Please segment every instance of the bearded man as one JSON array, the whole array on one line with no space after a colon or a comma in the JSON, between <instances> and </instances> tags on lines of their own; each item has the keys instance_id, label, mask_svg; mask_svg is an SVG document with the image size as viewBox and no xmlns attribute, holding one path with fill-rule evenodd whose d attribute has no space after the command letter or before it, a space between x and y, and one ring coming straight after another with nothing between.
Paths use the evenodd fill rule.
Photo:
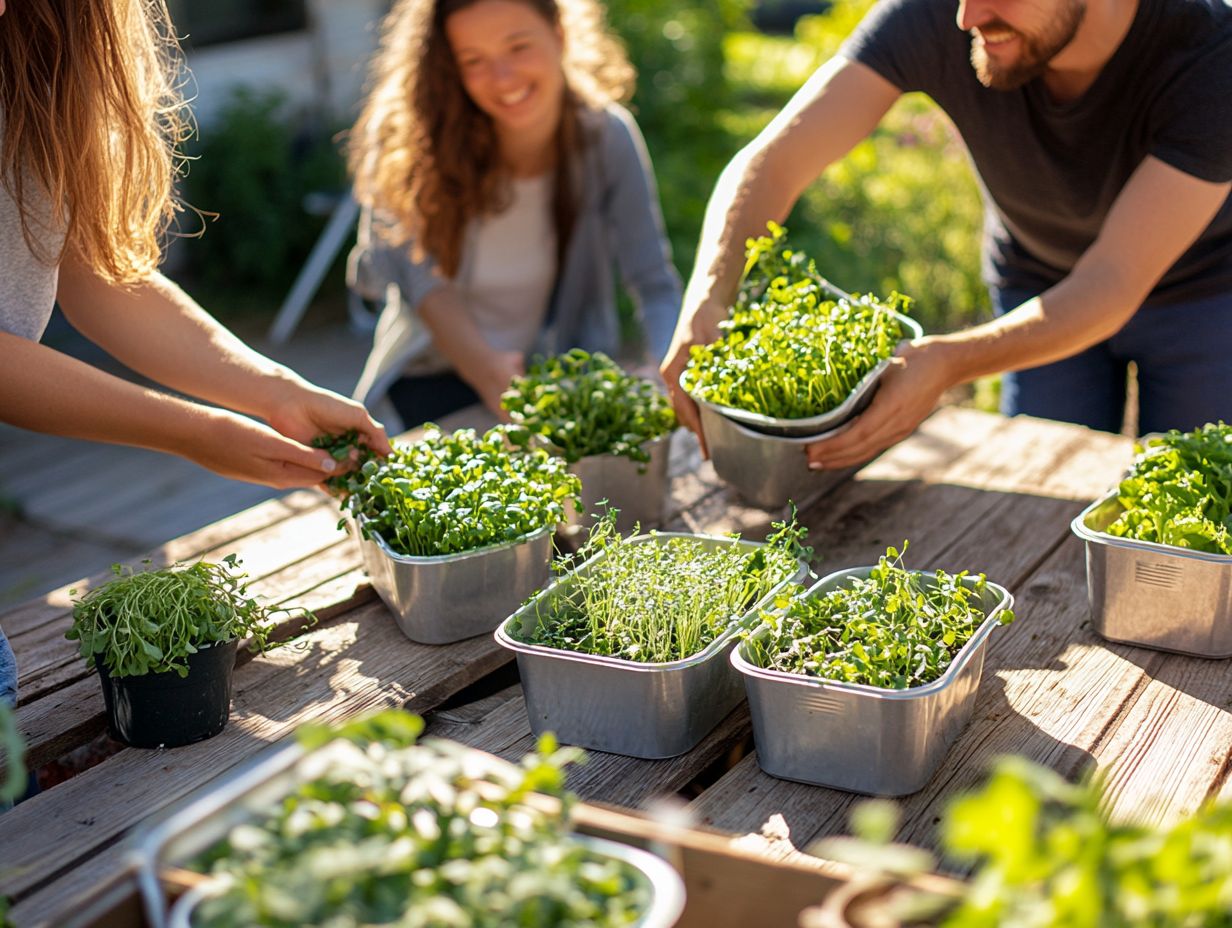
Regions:
<instances>
[{"instance_id":1,"label":"bearded man","mask_svg":"<svg viewBox=\"0 0 1232 928\"><path fill-rule=\"evenodd\" d=\"M712 341L738 284L744 241L762 232L768 219L782 221L804 188L873 129L901 93L922 90L945 110L968 147L985 199L984 268L997 319L961 332L918 339L901 349L869 409L845 432L807 446L811 467L822 468L858 464L913 431L947 387L1006 370L1003 411L1050 417L1116 432L1122 424L1127 362L1138 364L1140 432L1187 428L1232 416L1232 8L1222 0L939 0L881 0L832 60L821 67L769 126L728 165L712 195L678 327L661 369L682 420L698 431L696 408L677 386L691 344Z\"/></svg>"}]
</instances>

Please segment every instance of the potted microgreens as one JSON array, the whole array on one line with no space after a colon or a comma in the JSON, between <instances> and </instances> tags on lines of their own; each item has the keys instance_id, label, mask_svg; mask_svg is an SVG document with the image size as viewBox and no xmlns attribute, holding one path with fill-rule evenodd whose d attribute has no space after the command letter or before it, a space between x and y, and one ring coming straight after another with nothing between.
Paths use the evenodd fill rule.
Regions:
<instances>
[{"instance_id":1,"label":"potted microgreens","mask_svg":"<svg viewBox=\"0 0 1232 928\"><path fill-rule=\"evenodd\" d=\"M1111 640L1210 658L1232 657L1232 479L1232 427L1221 422L1205 425L1190 432L1171 431L1147 442L1114 492L1096 501L1073 520L1072 529L1086 544L1088 587L1094 631Z\"/></svg>"},{"instance_id":2,"label":"potted microgreens","mask_svg":"<svg viewBox=\"0 0 1232 928\"><path fill-rule=\"evenodd\" d=\"M877 565L831 573L808 590L798 587L777 594L773 609L762 611L761 623L732 654L732 663L745 676L760 767L773 776L858 792L899 796L918 790L928 781L969 717L982 671L985 646L994 627L1012 621L1012 595L983 576L905 570L900 552L890 547Z\"/></svg>"},{"instance_id":3,"label":"potted microgreens","mask_svg":"<svg viewBox=\"0 0 1232 928\"><path fill-rule=\"evenodd\" d=\"M677 423L669 399L648 381L628 374L606 355L575 349L558 356L535 359L524 375L514 379L500 402L511 418L564 458L581 481L581 507L568 515L570 525L578 526L605 501L619 510L617 528L626 532L638 524L647 529L658 524L666 488L669 438Z\"/></svg>"},{"instance_id":4,"label":"potted microgreens","mask_svg":"<svg viewBox=\"0 0 1232 928\"><path fill-rule=\"evenodd\" d=\"M560 565L561 577L508 619L495 633L498 642L516 653L531 728L537 733L551 730L567 743L632 756L654 758L675 756L692 748L742 700L741 683L726 661L741 620L783 584L805 577L810 550L801 545L806 531L794 521L777 523L764 545L727 537L659 533L629 538L616 532L609 516L595 524L590 539L572 560Z\"/></svg>"},{"instance_id":5,"label":"potted microgreens","mask_svg":"<svg viewBox=\"0 0 1232 928\"><path fill-rule=\"evenodd\" d=\"M449 434L430 424L419 441L396 444L387 458L370 458L346 477L342 507L358 524L363 560L374 587L406 635L414 641L433 644L455 641L489 631L548 578L552 528L564 518L566 504L575 502L580 483L563 460L540 448L516 448L508 439L510 428L497 427L482 435L469 428Z\"/></svg>"},{"instance_id":6,"label":"potted microgreens","mask_svg":"<svg viewBox=\"0 0 1232 928\"><path fill-rule=\"evenodd\" d=\"M800 928L897 928L916 925L943 928L1032 928L1037 925L1076 928L1228 928L1232 917L1232 804L1209 804L1176 823L1162 826L1110 821L1101 780L1094 778L1073 785L1051 770L1019 757L999 757L986 784L951 801L941 820L941 849L948 864L973 872L963 881L937 876L938 858L921 848L889 843L898 825L895 804L881 800L856 809L853 818L854 838L828 838L811 847L810 852L851 865L858 875L846 891L801 914ZM858 820L883 822L871 831Z\"/></svg>"},{"instance_id":7,"label":"potted microgreens","mask_svg":"<svg viewBox=\"0 0 1232 928\"><path fill-rule=\"evenodd\" d=\"M267 607L250 596L235 554L217 563L204 562L138 571L115 564L111 580L74 601L72 624L65 637L76 641L88 667L99 672L111 736L136 748L179 747L211 737L223 730L230 710L232 677L239 640L247 637L260 651L269 648L274 615L292 611Z\"/></svg>"},{"instance_id":8,"label":"potted microgreens","mask_svg":"<svg viewBox=\"0 0 1232 928\"><path fill-rule=\"evenodd\" d=\"M383 924L427 926L637 926L669 928L683 908L683 885L671 866L643 851L570 833L571 797L564 793L564 766L581 755L546 738L517 766L451 742L416 739L423 722L404 713L385 713L337 731L317 729L301 734L300 741L203 796L139 841L146 875L171 866L195 875L197 886L177 901L170 916L174 928L245 925L283 928L316 925L350 928Z\"/></svg>"},{"instance_id":9,"label":"potted microgreens","mask_svg":"<svg viewBox=\"0 0 1232 928\"><path fill-rule=\"evenodd\" d=\"M845 424L867 406L891 355L903 339L920 336L920 327L901 312L909 301L895 293L886 301L843 294L818 275L812 263L783 245L781 227L771 226L771 235L750 241L745 285L716 342L693 347L680 384L699 405L703 430L717 474L751 502L769 508L827 490L838 479L808 471L803 445Z\"/></svg>"}]
</instances>

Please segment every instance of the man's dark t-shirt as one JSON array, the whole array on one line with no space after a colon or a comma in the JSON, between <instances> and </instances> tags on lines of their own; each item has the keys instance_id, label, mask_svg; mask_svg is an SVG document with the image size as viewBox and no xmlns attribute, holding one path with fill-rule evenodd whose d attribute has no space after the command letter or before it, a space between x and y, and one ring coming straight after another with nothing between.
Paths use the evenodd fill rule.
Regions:
<instances>
[{"instance_id":1,"label":"man's dark t-shirt","mask_svg":"<svg viewBox=\"0 0 1232 928\"><path fill-rule=\"evenodd\" d=\"M921 91L933 98L954 122L972 157L985 195L984 274L990 286L1041 291L1063 279L1085 250L1093 243L1115 198L1143 159L1150 155L1194 177L1213 182L1232 181L1232 9L1222 0L1141 0L1128 34L1087 92L1074 102L1053 103L1039 78L1011 92L981 86L970 63L971 35L957 28L955 0L881 0L847 41L840 53L873 69L904 92ZM1149 298L1154 304L1232 292L1232 198L1228 199L1198 241L1169 269Z\"/></svg>"}]
</instances>

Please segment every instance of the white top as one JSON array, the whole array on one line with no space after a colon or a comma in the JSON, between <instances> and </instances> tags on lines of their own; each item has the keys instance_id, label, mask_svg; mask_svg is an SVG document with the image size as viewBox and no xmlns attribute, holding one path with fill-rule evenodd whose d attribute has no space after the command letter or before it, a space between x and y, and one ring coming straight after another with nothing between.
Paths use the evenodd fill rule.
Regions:
<instances>
[{"instance_id":1,"label":"white top","mask_svg":"<svg viewBox=\"0 0 1232 928\"><path fill-rule=\"evenodd\" d=\"M58 266L43 263L32 252L23 233L20 209L4 185L0 183L0 330L37 342L42 337L52 313L58 282ZM58 253L64 238L63 229L53 227L51 220L53 215L48 199L32 176L26 175L24 193L33 207L33 232L53 257ZM0 134L3 130L3 120L0 119Z\"/></svg>"},{"instance_id":2,"label":"white top","mask_svg":"<svg viewBox=\"0 0 1232 928\"><path fill-rule=\"evenodd\" d=\"M453 282L468 313L489 345L496 350L531 353L535 348L544 324L556 276L556 234L552 213L552 173L534 178L513 178L511 205L500 214L472 219L465 232L461 262ZM427 343L406 366L406 373L422 375L448 370L448 363Z\"/></svg>"}]
</instances>

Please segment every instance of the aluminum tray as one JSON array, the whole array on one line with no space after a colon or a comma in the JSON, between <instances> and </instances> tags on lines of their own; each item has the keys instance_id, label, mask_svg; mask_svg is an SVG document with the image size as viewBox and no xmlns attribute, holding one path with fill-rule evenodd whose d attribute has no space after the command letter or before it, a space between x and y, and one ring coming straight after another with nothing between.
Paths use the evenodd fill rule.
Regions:
<instances>
[{"instance_id":1,"label":"aluminum tray","mask_svg":"<svg viewBox=\"0 0 1232 928\"><path fill-rule=\"evenodd\" d=\"M1115 491L1091 504L1071 522L1072 531L1085 542L1088 592L1093 630L1107 640L1206 658L1232 658L1232 556L1188 550L1168 545L1108 535L1104 531L1123 511Z\"/></svg>"},{"instance_id":2,"label":"aluminum tray","mask_svg":"<svg viewBox=\"0 0 1232 928\"><path fill-rule=\"evenodd\" d=\"M369 540L354 526L364 566L378 595L393 614L401 631L413 641L428 644L444 644L491 632L507 615L548 579L553 526L547 527L515 541L451 555L414 557L394 553L376 531Z\"/></svg>"},{"instance_id":3,"label":"aluminum tray","mask_svg":"<svg viewBox=\"0 0 1232 928\"><path fill-rule=\"evenodd\" d=\"M663 505L667 494L670 433L645 443L651 459L642 471L642 465L628 458L609 454L588 456L568 467L581 481L581 508L576 510L570 502L566 507L566 526L575 532L592 523L591 515L599 510L599 502L606 500L618 510L616 529L624 535L639 525L643 531L661 524Z\"/></svg>"},{"instance_id":4,"label":"aluminum tray","mask_svg":"<svg viewBox=\"0 0 1232 928\"><path fill-rule=\"evenodd\" d=\"M139 831L127 855L135 866L147 920L151 928L188 927L191 909L209 889L209 883L184 895L172 909L168 921L168 904L159 875L164 866L181 863L203 852L235 826L268 808L295 786L315 776L330 760L339 745L329 744L309 754L297 743L290 743L264 753L226 775L164 819ZM683 880L669 864L649 853L614 842L576 834L572 837L598 854L618 858L638 870L651 886L651 905L637 925L641 928L669 928L677 922L685 903ZM455 743L428 738L419 743L454 750L470 750ZM508 762L474 751L492 766L508 766Z\"/></svg>"},{"instance_id":5,"label":"aluminum tray","mask_svg":"<svg viewBox=\"0 0 1232 928\"><path fill-rule=\"evenodd\" d=\"M498 643L516 653L530 725L536 735L552 730L564 743L644 759L662 759L688 752L742 701L744 694L739 676L733 671L727 658L735 644L737 629L785 584L805 579L809 567L801 561L796 573L783 581L742 616L733 618L732 627L691 658L663 663L645 663L568 651L516 640L512 630L527 634L536 621L535 606L569 580L568 576L556 580L502 624L494 633ZM655 539L700 538L715 546L735 544L752 550L763 543L684 533L661 533L630 539L630 543L653 543ZM605 554L599 554L577 568L584 572Z\"/></svg>"},{"instance_id":6,"label":"aluminum tray","mask_svg":"<svg viewBox=\"0 0 1232 928\"><path fill-rule=\"evenodd\" d=\"M776 509L792 501L800 508L845 481L858 470L858 466L839 470L813 471L808 468L804 447L817 438L784 438L757 433L719 414L706 405L700 408L702 427L715 471L724 482L731 486L745 499L759 508Z\"/></svg>"},{"instance_id":7,"label":"aluminum tray","mask_svg":"<svg viewBox=\"0 0 1232 928\"><path fill-rule=\"evenodd\" d=\"M747 660L743 644L732 653L731 661L744 678L749 700L758 762L762 770L775 777L859 793L896 797L916 792L928 782L970 717L980 681L988 638L999 623L999 613L1012 606L1013 598L1002 586L988 582L987 617L938 681L902 690L830 681L758 667ZM809 597L841 586L851 577L867 577L873 568L865 567L841 571L824 577L808 591Z\"/></svg>"},{"instance_id":8,"label":"aluminum tray","mask_svg":"<svg viewBox=\"0 0 1232 928\"><path fill-rule=\"evenodd\" d=\"M737 421L753 431L778 437L813 438L836 429L853 419L867 408L872 400L881 377L889 366L889 359L884 359L866 374L842 403L826 413L804 418L778 418L710 402L689 394L699 407L708 409L726 418ZM911 334L905 341L922 337L923 331L919 323L909 317L889 310ZM684 388L682 372L681 388ZM849 301L858 302L848 296Z\"/></svg>"}]
</instances>

